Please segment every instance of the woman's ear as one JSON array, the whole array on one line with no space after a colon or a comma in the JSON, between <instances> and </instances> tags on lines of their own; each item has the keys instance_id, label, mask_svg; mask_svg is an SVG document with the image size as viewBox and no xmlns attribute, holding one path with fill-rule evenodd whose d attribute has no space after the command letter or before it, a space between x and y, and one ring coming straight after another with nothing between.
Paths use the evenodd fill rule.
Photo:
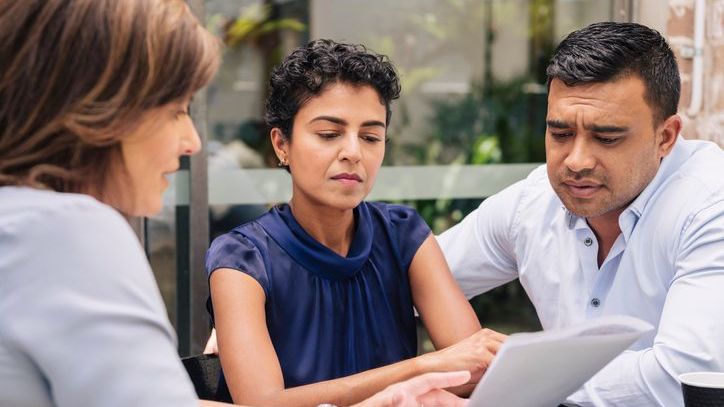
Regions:
<instances>
[{"instance_id":1,"label":"woman's ear","mask_svg":"<svg viewBox=\"0 0 724 407\"><path fill-rule=\"evenodd\" d=\"M276 155L281 165L288 165L288 141L285 137L280 128L275 127L271 129L270 135L271 141Z\"/></svg>"}]
</instances>

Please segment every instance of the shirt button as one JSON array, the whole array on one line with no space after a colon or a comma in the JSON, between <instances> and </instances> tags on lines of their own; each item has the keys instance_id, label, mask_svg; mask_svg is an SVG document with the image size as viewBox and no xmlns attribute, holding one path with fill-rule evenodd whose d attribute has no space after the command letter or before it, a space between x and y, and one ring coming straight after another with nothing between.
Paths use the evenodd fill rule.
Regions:
<instances>
[{"instance_id":1,"label":"shirt button","mask_svg":"<svg viewBox=\"0 0 724 407\"><path fill-rule=\"evenodd\" d=\"M593 242L592 238L588 237L586 238L585 238L584 242L585 246L591 246Z\"/></svg>"},{"instance_id":2,"label":"shirt button","mask_svg":"<svg viewBox=\"0 0 724 407\"><path fill-rule=\"evenodd\" d=\"M600 305L600 300L597 298L593 298L590 303L594 307L599 307Z\"/></svg>"}]
</instances>

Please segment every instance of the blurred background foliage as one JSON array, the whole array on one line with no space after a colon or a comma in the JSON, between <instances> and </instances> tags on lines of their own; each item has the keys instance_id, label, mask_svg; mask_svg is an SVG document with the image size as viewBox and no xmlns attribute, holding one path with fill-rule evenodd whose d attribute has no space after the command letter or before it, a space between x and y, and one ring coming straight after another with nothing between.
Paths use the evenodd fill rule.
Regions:
<instances>
[{"instance_id":1,"label":"blurred background foliage","mask_svg":"<svg viewBox=\"0 0 724 407\"><path fill-rule=\"evenodd\" d=\"M547 87L545 69L553 49L563 34L594 21L610 19L613 2L609 0L401 0L394 2L379 0L206 0L209 27L223 38L226 45L224 63L215 83L208 89L211 136L209 154L233 145L243 150L246 158L238 158L238 167L274 166L276 161L268 141L268 130L261 119L269 72L291 50L313 38L331 38L338 41L363 43L372 50L390 56L400 75L404 95L393 104L393 122L388 130L389 140L384 165L480 165L506 163L544 162L544 136ZM537 317L520 284L515 281L472 299L472 303L483 324L507 332L540 329ZM405 201L401 203L415 207L435 232L440 233L457 223L480 204L484 197L477 199L442 199ZM213 237L258 214L265 208L239 206L211 219Z\"/></svg>"},{"instance_id":2,"label":"blurred background foliage","mask_svg":"<svg viewBox=\"0 0 724 407\"><path fill-rule=\"evenodd\" d=\"M529 53L535 57L526 74L503 80L497 79L491 66L493 56L490 50L496 37L495 27L492 23L494 2L445 0L437 3L446 10L439 14L448 17L442 20L430 14L410 15L410 23L422 29L417 31L435 43L429 54L434 55L443 48L465 42L459 40L480 32L480 26L484 27L483 76L472 81L469 92L454 98L447 97L432 100L428 131L421 143L411 143L393 147L402 148L406 156L413 156L417 165L463 164L480 165L495 163L545 162L543 138L546 106L545 67L554 47L552 31L552 12L553 0L537 0L530 2ZM473 298L471 302L482 324L507 333L541 329L536 313L518 280ZM415 207L435 232L439 233L451 227L478 206L482 200L438 199L409 201L402 203ZM425 66L427 55L412 61L413 68L398 67L408 78L403 89L413 93L423 80L432 78L440 72L437 68ZM389 37L378 40L393 61L398 61L393 41ZM507 9L515 4L497 4L501 9L497 14L501 20L513 18ZM388 163L392 164L397 154L387 154ZM460 53L468 58L473 55L461 48ZM403 121L407 119L403 108Z\"/></svg>"}]
</instances>

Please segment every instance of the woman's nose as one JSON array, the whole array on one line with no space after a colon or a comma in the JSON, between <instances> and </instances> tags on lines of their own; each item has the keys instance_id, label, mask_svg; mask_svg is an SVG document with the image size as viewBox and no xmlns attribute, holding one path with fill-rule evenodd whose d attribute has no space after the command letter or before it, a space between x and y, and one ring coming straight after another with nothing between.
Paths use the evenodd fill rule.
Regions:
<instances>
[{"instance_id":1,"label":"woman's nose","mask_svg":"<svg viewBox=\"0 0 724 407\"><path fill-rule=\"evenodd\" d=\"M356 134L351 134L345 136L343 144L341 148L339 156L340 160L348 160L353 162L357 162L361 159L361 155L359 139Z\"/></svg>"},{"instance_id":2,"label":"woman's nose","mask_svg":"<svg viewBox=\"0 0 724 407\"><path fill-rule=\"evenodd\" d=\"M197 131L190 119L188 121L188 128L184 129L184 133L182 137L182 155L192 155L198 152L201 148L201 141Z\"/></svg>"}]
</instances>

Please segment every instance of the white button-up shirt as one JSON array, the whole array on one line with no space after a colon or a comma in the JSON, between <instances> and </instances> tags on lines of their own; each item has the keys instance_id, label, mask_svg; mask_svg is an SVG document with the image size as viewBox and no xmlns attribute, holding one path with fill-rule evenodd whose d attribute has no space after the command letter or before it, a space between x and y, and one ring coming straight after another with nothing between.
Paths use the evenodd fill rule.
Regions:
<instances>
[{"instance_id":1,"label":"white button-up shirt","mask_svg":"<svg viewBox=\"0 0 724 407\"><path fill-rule=\"evenodd\" d=\"M525 179L487 199L460 223L438 237L453 274L467 296L471 297L518 278L532 302L544 329L563 327L603 315L629 315L647 321L656 328L609 364L568 400L576 404L601 406L679 405L683 403L677 374L693 371L724 371L724 152L712 143L686 140L680 137L669 155L663 161L655 178L619 217L621 233L601 266L597 264L598 242L586 220L567 211L549 183L544 166L536 169Z\"/></svg>"}]
</instances>

